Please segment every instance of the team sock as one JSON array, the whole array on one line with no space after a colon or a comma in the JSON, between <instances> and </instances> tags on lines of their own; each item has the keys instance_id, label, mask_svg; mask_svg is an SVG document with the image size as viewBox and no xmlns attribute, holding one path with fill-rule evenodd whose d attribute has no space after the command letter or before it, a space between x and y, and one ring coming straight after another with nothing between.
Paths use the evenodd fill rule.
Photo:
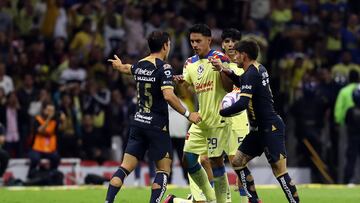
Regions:
<instances>
[{"instance_id":1,"label":"team sock","mask_svg":"<svg viewBox=\"0 0 360 203\"><path fill-rule=\"evenodd\" d=\"M240 199L240 203L248 203L248 199L245 189L241 186L239 184L238 191L239 189Z\"/></svg>"},{"instance_id":2,"label":"team sock","mask_svg":"<svg viewBox=\"0 0 360 203\"><path fill-rule=\"evenodd\" d=\"M202 168L198 162L197 165L192 168L189 171L188 169L189 174L195 183L201 190L204 194L206 198L208 201L215 200L216 200L216 198L214 190L211 186L208 179L207 175L203 167Z\"/></svg>"},{"instance_id":3,"label":"team sock","mask_svg":"<svg viewBox=\"0 0 360 203\"><path fill-rule=\"evenodd\" d=\"M123 184L125 177L129 175L130 172L124 168L122 167L120 167L113 175L110 182L107 192L106 199L105 203L113 203L116 195L120 189L121 187L122 186L118 187L111 184L112 179L117 177L118 178L121 180L121 184Z\"/></svg>"},{"instance_id":4,"label":"team sock","mask_svg":"<svg viewBox=\"0 0 360 203\"><path fill-rule=\"evenodd\" d=\"M225 172L225 167L223 166L221 167L211 169L213 170L214 180L214 186L217 203L226 203L227 197L228 183Z\"/></svg>"},{"instance_id":5,"label":"team sock","mask_svg":"<svg viewBox=\"0 0 360 203\"><path fill-rule=\"evenodd\" d=\"M249 200L250 203L257 203L258 201L258 197L255 187L254 181L252 176L251 173L247 167L240 169L236 169L235 171L237 174L242 184L246 194L248 196Z\"/></svg>"},{"instance_id":6,"label":"team sock","mask_svg":"<svg viewBox=\"0 0 360 203\"><path fill-rule=\"evenodd\" d=\"M225 174L225 176L227 183L227 188L226 195L227 193L226 201L227 203L231 203L232 201L231 195L231 191L230 184L229 183L227 174Z\"/></svg>"},{"instance_id":7,"label":"team sock","mask_svg":"<svg viewBox=\"0 0 360 203\"><path fill-rule=\"evenodd\" d=\"M166 187L168 178L168 174L163 171L160 171L156 173L156 175L154 179L151 196L150 202L153 203L160 203L163 196L166 190Z\"/></svg>"},{"instance_id":8,"label":"team sock","mask_svg":"<svg viewBox=\"0 0 360 203\"><path fill-rule=\"evenodd\" d=\"M287 199L288 199L289 203L297 203L300 201L299 198L295 184L294 185L290 177L288 173L285 173L285 174L278 177L277 178L277 179L281 186L285 194Z\"/></svg>"}]
</instances>

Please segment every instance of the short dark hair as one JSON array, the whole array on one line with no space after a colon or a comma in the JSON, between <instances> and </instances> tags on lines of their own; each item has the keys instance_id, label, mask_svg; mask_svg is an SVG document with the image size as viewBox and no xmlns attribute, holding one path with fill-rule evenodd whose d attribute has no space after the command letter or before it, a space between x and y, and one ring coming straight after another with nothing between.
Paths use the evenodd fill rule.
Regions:
<instances>
[{"instance_id":1,"label":"short dark hair","mask_svg":"<svg viewBox=\"0 0 360 203\"><path fill-rule=\"evenodd\" d=\"M235 40L239 40L240 42L241 38L241 32L238 30L234 28L226 28L228 29L224 29L221 35L222 40L226 40L224 39L228 38Z\"/></svg>"},{"instance_id":2,"label":"short dark hair","mask_svg":"<svg viewBox=\"0 0 360 203\"><path fill-rule=\"evenodd\" d=\"M198 33L203 35L204 36L211 37L211 31L209 27L205 24L196 24L192 26L189 30L189 34L194 33Z\"/></svg>"},{"instance_id":3,"label":"short dark hair","mask_svg":"<svg viewBox=\"0 0 360 203\"><path fill-rule=\"evenodd\" d=\"M235 50L239 52L245 52L251 60L256 60L258 55L259 50L259 46L258 45L255 41L249 40L242 40L244 41L237 42L235 45Z\"/></svg>"},{"instance_id":4,"label":"short dark hair","mask_svg":"<svg viewBox=\"0 0 360 203\"><path fill-rule=\"evenodd\" d=\"M149 36L147 40L148 40L148 45L151 53L155 53L161 51L161 50L165 43L166 43L170 40L170 36L167 32L159 31L153 31Z\"/></svg>"}]
</instances>

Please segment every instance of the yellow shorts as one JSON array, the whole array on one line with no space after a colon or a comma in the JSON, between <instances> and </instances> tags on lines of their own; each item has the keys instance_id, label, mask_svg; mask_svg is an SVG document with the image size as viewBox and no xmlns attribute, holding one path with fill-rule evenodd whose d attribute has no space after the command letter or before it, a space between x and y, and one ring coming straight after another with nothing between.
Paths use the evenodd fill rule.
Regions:
<instances>
[{"instance_id":1,"label":"yellow shorts","mask_svg":"<svg viewBox=\"0 0 360 203\"><path fill-rule=\"evenodd\" d=\"M231 130L231 135L229 141L228 151L225 151L228 156L230 156L235 155L238 149L238 148L247 134L249 133L249 129L240 129L236 130Z\"/></svg>"},{"instance_id":2,"label":"yellow shorts","mask_svg":"<svg viewBox=\"0 0 360 203\"><path fill-rule=\"evenodd\" d=\"M231 125L229 125L222 127L207 129L201 129L196 125L192 125L189 130L185 142L184 148L184 152L188 152L200 155L208 155L209 158L214 157L218 157L222 155L224 151L227 152L228 150L229 141L231 134Z\"/></svg>"}]
</instances>

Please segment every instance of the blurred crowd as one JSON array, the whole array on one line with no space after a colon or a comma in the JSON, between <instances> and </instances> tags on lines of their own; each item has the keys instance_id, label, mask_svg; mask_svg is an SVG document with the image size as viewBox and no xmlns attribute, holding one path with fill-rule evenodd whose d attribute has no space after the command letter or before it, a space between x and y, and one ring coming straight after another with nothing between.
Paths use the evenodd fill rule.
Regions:
<instances>
[{"instance_id":1,"label":"blurred crowd","mask_svg":"<svg viewBox=\"0 0 360 203\"><path fill-rule=\"evenodd\" d=\"M223 28L234 27L241 31L244 39L253 38L259 43L261 50L260 61L269 69L276 108L279 113L286 118L292 117L296 120L293 130L296 138L288 141L298 143L296 156L291 158L297 161L289 164L297 166L308 166L312 164L302 143L305 138L315 147L318 154L328 165L336 166L338 162L338 136L339 126L345 122L334 118L334 108L338 92L350 82L349 74L353 73L352 82L359 82L356 75L360 74L360 28L359 24L360 2L355 0L228 0L224 1L196 0L144 0L0 0L0 121L5 127L5 140L3 148L14 158L27 157L33 146L36 128L34 131L35 116L41 114L44 103L53 103L56 109L55 117L62 118L66 128L56 132L59 157L78 157L102 162L110 158L110 151L113 137L120 137L126 144L129 121L135 111L136 99L136 89L131 77L124 76L113 70L106 60L116 54L127 63L134 62L147 54L146 38L148 34L157 29L168 31L171 35L172 45L169 62L174 68L176 74L181 74L184 61L193 54L188 40L187 28L194 23L204 22L211 28L213 40L212 46L216 49L221 49L221 32ZM332 167L331 174L336 175L336 167Z\"/></svg>"}]
</instances>

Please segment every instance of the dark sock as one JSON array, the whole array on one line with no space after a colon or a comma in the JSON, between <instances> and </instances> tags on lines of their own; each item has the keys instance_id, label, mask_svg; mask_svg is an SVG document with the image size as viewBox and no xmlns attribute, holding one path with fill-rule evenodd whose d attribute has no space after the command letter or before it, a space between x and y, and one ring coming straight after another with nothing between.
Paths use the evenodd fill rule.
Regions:
<instances>
[{"instance_id":1,"label":"dark sock","mask_svg":"<svg viewBox=\"0 0 360 203\"><path fill-rule=\"evenodd\" d=\"M120 189L122 187L118 187L111 185L111 179L110 182L107 192L106 199L105 203L113 203L116 195ZM117 177L123 182L121 183L123 183L126 176L129 175L129 171L122 167L121 167L113 174L112 178Z\"/></svg>"},{"instance_id":2,"label":"dark sock","mask_svg":"<svg viewBox=\"0 0 360 203\"><path fill-rule=\"evenodd\" d=\"M281 186L289 202L290 203L297 203L300 201L299 198L295 184L292 182L290 177L288 173L287 173L283 175L278 177L277 179Z\"/></svg>"},{"instance_id":3,"label":"dark sock","mask_svg":"<svg viewBox=\"0 0 360 203\"><path fill-rule=\"evenodd\" d=\"M237 170L235 170L242 184L247 196L248 196L249 200L250 203L257 203L258 201L258 196L256 191L255 188L254 180L251 174L251 173L247 167L245 167L245 168Z\"/></svg>"},{"instance_id":4,"label":"dark sock","mask_svg":"<svg viewBox=\"0 0 360 203\"><path fill-rule=\"evenodd\" d=\"M152 191L151 196L150 203L160 203L163 196L166 190L166 187L168 178L168 174L162 171L158 172L157 172L154 179ZM154 188L155 187L157 188Z\"/></svg>"}]
</instances>

